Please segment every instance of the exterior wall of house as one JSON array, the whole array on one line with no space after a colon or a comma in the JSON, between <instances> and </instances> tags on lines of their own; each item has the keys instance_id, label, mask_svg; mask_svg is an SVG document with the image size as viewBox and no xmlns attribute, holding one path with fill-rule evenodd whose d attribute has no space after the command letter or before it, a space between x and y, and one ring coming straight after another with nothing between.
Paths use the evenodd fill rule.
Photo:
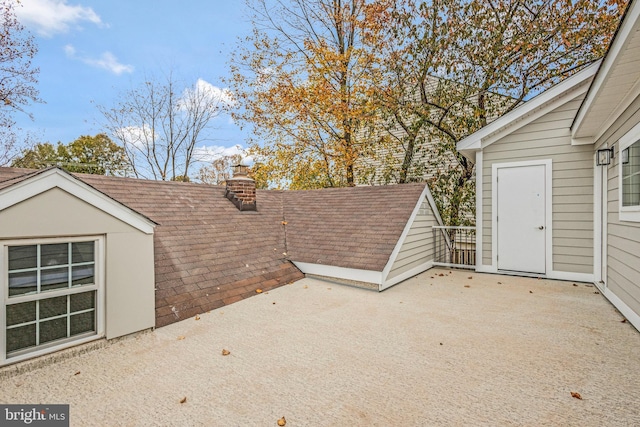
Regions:
<instances>
[{"instance_id":1,"label":"exterior wall of house","mask_svg":"<svg viewBox=\"0 0 640 427\"><path fill-rule=\"evenodd\" d=\"M154 327L155 323L154 280L154 257L153 234L146 234L60 189L55 188L19 203L0 212L0 240L85 236L104 236L105 246L105 332L108 339Z\"/></svg>"},{"instance_id":2,"label":"exterior wall of house","mask_svg":"<svg viewBox=\"0 0 640 427\"><path fill-rule=\"evenodd\" d=\"M589 145L571 145L570 126L585 95L581 94L561 106L483 149L483 165L482 224L478 224L482 229L482 265L492 266L492 164L532 160L552 159L552 259L554 272L563 272L593 274L593 188L594 162L593 147Z\"/></svg>"},{"instance_id":3,"label":"exterior wall of house","mask_svg":"<svg viewBox=\"0 0 640 427\"><path fill-rule=\"evenodd\" d=\"M610 147L616 143L616 156L607 169L607 266L607 274L606 281L607 291L611 292L636 313L640 316L640 222L619 221L619 171L618 140L637 124L640 123L640 97L638 97L595 144L595 148L599 148L603 142Z\"/></svg>"},{"instance_id":4,"label":"exterior wall of house","mask_svg":"<svg viewBox=\"0 0 640 427\"><path fill-rule=\"evenodd\" d=\"M425 198L413 223L390 270L386 280L392 279L398 276L433 260L434 256L434 240L432 226L438 225L437 221L429 204L426 198Z\"/></svg>"}]
</instances>

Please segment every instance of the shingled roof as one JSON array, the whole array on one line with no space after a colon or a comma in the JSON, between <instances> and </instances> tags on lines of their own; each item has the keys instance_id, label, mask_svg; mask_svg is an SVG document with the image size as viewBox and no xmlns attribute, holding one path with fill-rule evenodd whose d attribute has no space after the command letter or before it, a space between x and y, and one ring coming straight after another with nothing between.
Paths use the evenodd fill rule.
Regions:
<instances>
[{"instance_id":1,"label":"shingled roof","mask_svg":"<svg viewBox=\"0 0 640 427\"><path fill-rule=\"evenodd\" d=\"M366 270L380 271L384 268L408 221L425 186L424 182L399 185L346 188L337 188L283 192L287 225L287 247L290 260L295 261Z\"/></svg>"},{"instance_id":2,"label":"shingled roof","mask_svg":"<svg viewBox=\"0 0 640 427\"><path fill-rule=\"evenodd\" d=\"M85 183L157 223L154 234L156 297L156 326L161 326L232 303L255 294L258 288L266 290L300 279L304 276L290 260L358 269L381 271L386 264L426 184L407 184L400 186L363 187L299 191L257 190L258 211L240 212L224 195L225 187L200 184L143 180L95 175L72 174ZM0 168L0 188L13 184L35 172L27 169Z\"/></svg>"}]
</instances>

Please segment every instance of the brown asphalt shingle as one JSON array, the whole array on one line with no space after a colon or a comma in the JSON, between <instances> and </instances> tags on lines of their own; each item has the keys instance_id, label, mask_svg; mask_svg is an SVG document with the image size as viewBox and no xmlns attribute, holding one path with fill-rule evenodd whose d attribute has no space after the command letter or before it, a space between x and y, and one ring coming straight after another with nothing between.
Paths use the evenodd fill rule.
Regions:
<instances>
[{"instance_id":1,"label":"brown asphalt shingle","mask_svg":"<svg viewBox=\"0 0 640 427\"><path fill-rule=\"evenodd\" d=\"M296 261L365 270L382 271L402 233L425 187L424 183L398 185L294 191L284 192L288 255L291 260Z\"/></svg>"},{"instance_id":2,"label":"brown asphalt shingle","mask_svg":"<svg viewBox=\"0 0 640 427\"><path fill-rule=\"evenodd\" d=\"M426 184L406 184L401 186L367 187L297 191L257 190L257 212L240 212L224 195L224 187L190 183L154 181L81 174L73 174L87 184L157 223L154 236L156 295L156 326L161 326L241 300L256 293L256 289L267 290L300 279L303 275L289 260L351 268L381 271L387 262ZM33 170L0 168L0 184L9 179L8 186L18 181Z\"/></svg>"}]
</instances>

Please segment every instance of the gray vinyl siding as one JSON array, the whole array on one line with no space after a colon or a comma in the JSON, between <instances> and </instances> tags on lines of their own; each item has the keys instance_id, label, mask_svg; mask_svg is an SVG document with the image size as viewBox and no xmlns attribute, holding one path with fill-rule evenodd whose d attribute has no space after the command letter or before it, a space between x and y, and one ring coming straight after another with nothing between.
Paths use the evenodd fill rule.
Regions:
<instances>
[{"instance_id":1,"label":"gray vinyl siding","mask_svg":"<svg viewBox=\"0 0 640 427\"><path fill-rule=\"evenodd\" d=\"M492 164L548 159L552 160L552 241L553 271L593 274L593 189L594 157L592 145L571 146L570 126L584 96L580 95L570 101L490 145L483 150L483 192L482 196L483 230L482 259L483 265L492 265Z\"/></svg>"},{"instance_id":2,"label":"gray vinyl siding","mask_svg":"<svg viewBox=\"0 0 640 427\"><path fill-rule=\"evenodd\" d=\"M414 220L389 273L386 280L393 278L425 263L433 260L434 254L434 242L432 226L437 225L437 221L426 198L421 205L419 211Z\"/></svg>"},{"instance_id":3,"label":"gray vinyl siding","mask_svg":"<svg viewBox=\"0 0 640 427\"><path fill-rule=\"evenodd\" d=\"M619 298L636 313L640 313L640 223L619 220L619 184L618 180L619 164L618 147L616 146L616 157L607 170L607 219L607 275L606 282L607 288ZM614 144L634 126L640 122L640 98L637 98L600 139L596 144L596 148L599 148L601 143L606 142L609 147Z\"/></svg>"}]
</instances>

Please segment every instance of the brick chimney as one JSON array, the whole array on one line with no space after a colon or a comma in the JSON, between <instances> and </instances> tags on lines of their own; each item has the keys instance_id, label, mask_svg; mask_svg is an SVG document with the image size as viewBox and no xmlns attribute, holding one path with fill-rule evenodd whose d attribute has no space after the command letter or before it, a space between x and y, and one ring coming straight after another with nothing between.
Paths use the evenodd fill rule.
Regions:
<instances>
[{"instance_id":1,"label":"brick chimney","mask_svg":"<svg viewBox=\"0 0 640 427\"><path fill-rule=\"evenodd\" d=\"M225 196L241 211L257 211L256 196L256 190L255 181L248 176L248 166L238 164L233 167L233 177L226 181L226 187Z\"/></svg>"}]
</instances>

